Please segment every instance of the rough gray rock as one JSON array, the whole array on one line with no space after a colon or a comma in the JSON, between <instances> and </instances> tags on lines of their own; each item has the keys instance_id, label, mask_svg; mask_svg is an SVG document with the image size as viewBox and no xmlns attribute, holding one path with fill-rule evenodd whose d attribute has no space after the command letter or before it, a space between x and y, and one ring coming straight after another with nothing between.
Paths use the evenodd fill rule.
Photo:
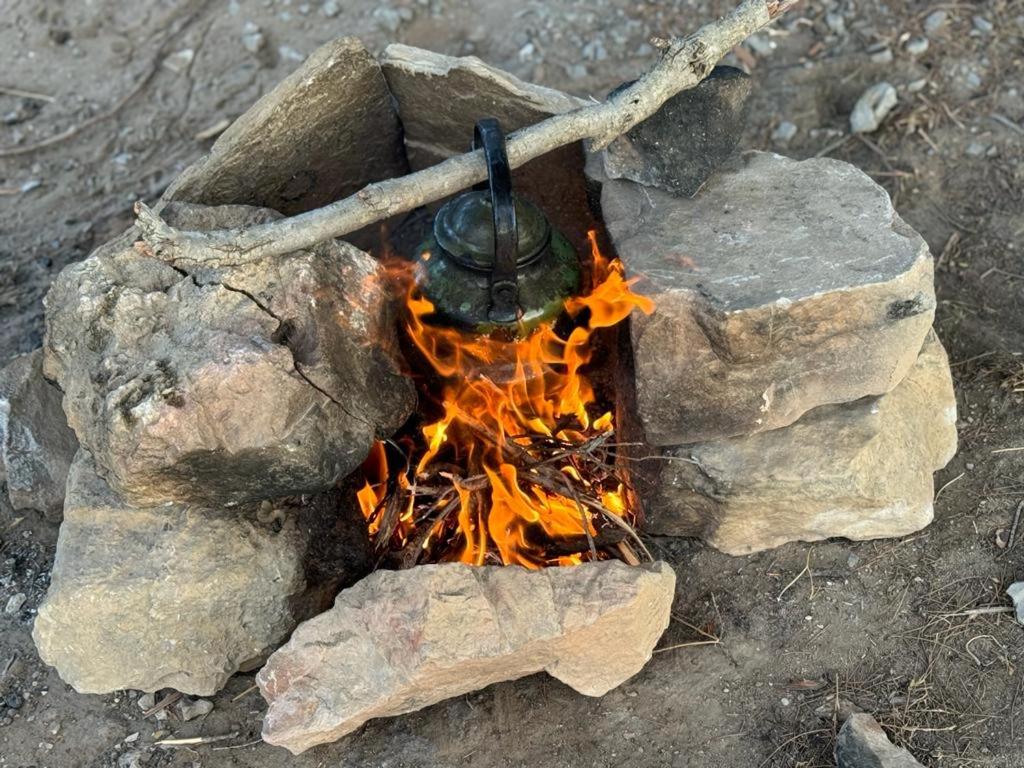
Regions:
<instances>
[{"instance_id":1,"label":"rough gray rock","mask_svg":"<svg viewBox=\"0 0 1024 768\"><path fill-rule=\"evenodd\" d=\"M133 505L146 506L170 500L215 506L325 490L360 465L375 437L389 436L410 415L416 399L411 381L400 372L395 326L395 304L383 269L368 255L340 241L248 265L182 265L177 269L137 254L131 247L132 230L124 237L102 247L83 262L69 266L56 279L47 298L46 372L64 388L64 409L82 444L93 454L106 480ZM196 229L244 226L274 218L273 212L241 206L206 207L172 203L163 213L174 226Z\"/></svg>"},{"instance_id":2,"label":"rough gray rock","mask_svg":"<svg viewBox=\"0 0 1024 768\"><path fill-rule=\"evenodd\" d=\"M668 624L675 580L673 570L662 562L632 568L614 560L571 567L531 571L516 567L475 567L459 564L429 565L402 571L379 571L339 595L333 609L299 626L286 646L274 654L256 678L269 707L263 726L263 740L297 752L343 737L371 718L401 714L502 681L544 670L585 695L600 696L638 672L651 656L654 645Z\"/></svg>"},{"instance_id":3,"label":"rough gray rock","mask_svg":"<svg viewBox=\"0 0 1024 768\"><path fill-rule=\"evenodd\" d=\"M370 182L403 175L408 169L403 150L401 127L379 65L358 39L341 37L318 48L291 74L242 115L218 139L208 155L184 171L165 193L164 199L211 205L240 204L268 207L291 216L351 195Z\"/></svg>"},{"instance_id":4,"label":"rough gray rock","mask_svg":"<svg viewBox=\"0 0 1024 768\"><path fill-rule=\"evenodd\" d=\"M628 275L642 278L635 289L652 297L657 307L651 316L636 315L631 323L639 419L650 444L675 445L774 429L791 423L813 407L881 394L893 388L912 367L934 315L933 263L925 241L898 217L885 191L855 166L829 159L794 161L771 153L747 153L737 170L717 174L694 199L683 199L627 181L614 180L604 184L601 201L607 228Z\"/></svg>"},{"instance_id":5,"label":"rough gray rock","mask_svg":"<svg viewBox=\"0 0 1024 768\"><path fill-rule=\"evenodd\" d=\"M48 592L38 612L32 635L41 657L80 693L105 693L125 688L153 691L168 687L194 695L212 695L238 670L250 668L286 638L296 622L324 607L325 585L311 583L306 576L310 541L334 536L296 501L226 510L174 505L145 509L130 508L102 481L88 452L81 450L69 474L67 500ZM348 519L349 560L335 564L347 584L367 573L370 563L365 528L357 510L334 506L332 519ZM314 509L315 518L327 519L327 508Z\"/></svg>"},{"instance_id":6,"label":"rough gray rock","mask_svg":"<svg viewBox=\"0 0 1024 768\"><path fill-rule=\"evenodd\" d=\"M452 57L400 44L393 44L386 48L381 58L381 65L388 84L397 101L410 165L413 170L419 170L470 150L475 122L484 117L496 117L506 133L534 124L550 116L577 108L587 102L555 90L527 83L474 57ZM583 166L583 147L578 143L551 152L515 170L513 180L516 191L539 205L559 229L580 249L586 248L586 231L597 227L587 203Z\"/></svg>"},{"instance_id":7,"label":"rough gray rock","mask_svg":"<svg viewBox=\"0 0 1024 768\"><path fill-rule=\"evenodd\" d=\"M13 508L17 510L34 509L43 512L47 519L58 522L61 518L68 470L78 448L76 437L68 425L61 403L63 393L42 376L42 350L37 350L16 358L0 372L0 464L5 468L8 493Z\"/></svg>"},{"instance_id":8,"label":"rough gray rock","mask_svg":"<svg viewBox=\"0 0 1024 768\"><path fill-rule=\"evenodd\" d=\"M736 151L747 121L748 101L752 88L750 77L735 67L718 66L698 85L671 98L652 116L612 142L602 153L604 173L610 179L626 179L684 196L693 196L710 176Z\"/></svg>"},{"instance_id":9,"label":"rough gray rock","mask_svg":"<svg viewBox=\"0 0 1024 768\"><path fill-rule=\"evenodd\" d=\"M882 728L872 716L864 713L850 715L837 735L835 754L838 768L923 768L922 764L917 761L907 750L897 747L890 742Z\"/></svg>"},{"instance_id":10,"label":"rough gray rock","mask_svg":"<svg viewBox=\"0 0 1024 768\"><path fill-rule=\"evenodd\" d=\"M810 541L839 536L857 540L907 535L929 524L933 515L933 472L946 464L956 451L956 404L947 357L935 336L930 335L916 364L904 381L888 394L848 404L821 406L790 426L749 436L676 447L662 451L663 460L643 464L658 467L636 485L641 490L647 531L656 534L700 536L720 550L739 556L797 540Z\"/></svg>"}]
</instances>

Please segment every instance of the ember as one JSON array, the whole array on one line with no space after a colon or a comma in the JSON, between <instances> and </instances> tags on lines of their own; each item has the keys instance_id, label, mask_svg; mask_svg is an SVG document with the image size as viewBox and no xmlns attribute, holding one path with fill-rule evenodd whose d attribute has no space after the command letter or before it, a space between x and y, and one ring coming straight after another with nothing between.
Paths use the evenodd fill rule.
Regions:
<instances>
[{"instance_id":1,"label":"ember","mask_svg":"<svg viewBox=\"0 0 1024 768\"><path fill-rule=\"evenodd\" d=\"M428 323L433 307L412 285L408 266L393 271L406 293L406 336L435 375L421 384L422 399L439 414L400 446L378 442L363 466L365 484L356 495L378 549L394 556L400 568L421 561L457 561L470 564L516 564L531 568L573 564L608 557L608 547L627 560L636 559L626 538L643 548L632 528L633 517L626 480L616 465L613 414L598 407L597 397L584 369L592 355L591 342L595 330L615 326L637 308L650 314L654 302L632 291L633 280L625 280L620 262L603 257L591 232L591 290L566 302L565 310L571 323L567 332L548 322L520 340L477 335Z\"/></svg>"}]
</instances>

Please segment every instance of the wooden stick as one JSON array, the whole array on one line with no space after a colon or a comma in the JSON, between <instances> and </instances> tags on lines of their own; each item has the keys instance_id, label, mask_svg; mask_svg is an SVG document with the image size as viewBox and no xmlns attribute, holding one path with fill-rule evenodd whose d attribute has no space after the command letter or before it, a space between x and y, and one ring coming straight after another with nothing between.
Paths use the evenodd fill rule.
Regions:
<instances>
[{"instance_id":1,"label":"wooden stick","mask_svg":"<svg viewBox=\"0 0 1024 768\"><path fill-rule=\"evenodd\" d=\"M204 736L185 738L165 739L154 742L154 746L168 747L191 746L218 742L238 737L238 732L233 732L228 734L213 736Z\"/></svg>"},{"instance_id":2,"label":"wooden stick","mask_svg":"<svg viewBox=\"0 0 1024 768\"><path fill-rule=\"evenodd\" d=\"M455 157L407 176L370 184L350 197L312 211L249 228L201 232L176 230L140 200L134 207L143 240L135 244L138 251L173 263L215 261L238 264L298 251L449 196L485 179L487 172L482 149ZM717 61L734 47L790 9L798 0L744 0L730 15L706 25L689 37L658 41L663 54L659 62L632 85L607 100L557 115L510 134L506 148L513 169L560 147L587 139L596 151L655 113L667 99L698 84L708 75Z\"/></svg>"}]
</instances>

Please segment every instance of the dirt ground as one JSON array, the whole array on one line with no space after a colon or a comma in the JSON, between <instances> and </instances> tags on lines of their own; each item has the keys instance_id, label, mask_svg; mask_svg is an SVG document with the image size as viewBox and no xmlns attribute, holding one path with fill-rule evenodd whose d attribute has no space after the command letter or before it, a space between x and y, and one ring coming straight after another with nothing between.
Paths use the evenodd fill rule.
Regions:
<instances>
[{"instance_id":1,"label":"dirt ground","mask_svg":"<svg viewBox=\"0 0 1024 768\"><path fill-rule=\"evenodd\" d=\"M400 718L372 722L342 742L295 757L258 741L263 704L248 674L234 677L207 718L187 723L142 718L133 691L106 696L78 695L38 660L29 634L47 584L57 528L0 504L0 606L18 592L29 598L16 614L0 614L0 766L205 766L708 766L830 766L835 724L827 699L836 693L876 716L890 734L928 766L1024 766L1024 630L1005 614L964 615L969 608L1007 604L1003 589L1024 574L1024 523L1012 548L1001 548L1024 490L1024 59L1024 2L941 3L814 0L800 5L782 25L743 49L737 58L755 78L755 97L746 145L803 157L826 154L856 163L890 191L902 216L925 236L937 260L938 331L953 361L960 413L961 452L937 477L936 522L903 540L852 543L838 540L734 558L690 540L651 540L651 549L674 565L679 575L675 619L646 670L602 699L587 699L544 675L506 683ZM375 51L395 40L453 54L473 53L524 78L596 99L652 63L649 36L691 31L727 5L699 0L671 3L607 0L592 3L443 0L389 1L232 0L228 2L5 0L0 5L0 337L0 362L41 344L43 296L53 275L129 224L131 202L152 199L211 142L195 136L239 114L319 44L337 35L357 34ZM901 102L880 131L862 139L847 136L847 115L862 89L884 78L898 87ZM948 15L923 52L911 56L906 46L936 9ZM173 749L153 748L156 737L231 734L213 744ZM248 23L258 25L267 44L255 55L243 45ZM11 156L9 150L72 131L72 135L31 153ZM772 138L783 120L799 129L787 146Z\"/></svg>"}]
</instances>

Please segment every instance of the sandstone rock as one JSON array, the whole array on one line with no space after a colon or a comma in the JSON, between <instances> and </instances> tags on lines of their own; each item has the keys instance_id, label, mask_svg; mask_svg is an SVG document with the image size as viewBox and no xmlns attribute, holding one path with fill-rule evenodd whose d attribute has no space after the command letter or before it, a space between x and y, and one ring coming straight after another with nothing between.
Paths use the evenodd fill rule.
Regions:
<instances>
[{"instance_id":1,"label":"sandstone rock","mask_svg":"<svg viewBox=\"0 0 1024 768\"><path fill-rule=\"evenodd\" d=\"M49 520L59 521L62 513L67 473L78 447L74 433L69 427L61 404L62 393L42 376L42 350L37 350L15 359L0 372L0 462L5 468L8 494L13 508L17 510L34 509L43 512Z\"/></svg>"},{"instance_id":2,"label":"sandstone rock","mask_svg":"<svg viewBox=\"0 0 1024 768\"><path fill-rule=\"evenodd\" d=\"M59 535L49 591L37 614L33 636L41 657L80 693L105 693L125 688L153 691L168 687L193 695L213 695L237 669L250 668L285 639L296 623L323 606L309 603L309 591L324 588L307 580L305 562L311 539L332 535L320 524L312 528L297 501L288 501L269 508L205 509L175 504L141 510L127 506L99 476L88 453L81 450L70 472L64 521ZM369 571L369 548L364 527L355 509L334 511L335 517L357 518L347 533L351 557L337 569L349 584Z\"/></svg>"},{"instance_id":3,"label":"sandstone rock","mask_svg":"<svg viewBox=\"0 0 1024 768\"><path fill-rule=\"evenodd\" d=\"M370 182L405 174L408 168L404 155L401 130L390 93L377 62L357 38L339 38L315 50L304 63L242 115L219 137L208 155L184 171L166 192L163 199L212 205L241 204L268 207L291 216L351 195Z\"/></svg>"},{"instance_id":4,"label":"sandstone rock","mask_svg":"<svg viewBox=\"0 0 1024 768\"><path fill-rule=\"evenodd\" d=\"M796 540L811 541L838 536L857 540L906 535L927 525L933 517L933 472L946 464L956 451L956 404L947 358L937 339L930 334L915 366L905 380L888 394L851 403L818 407L788 427L749 436L675 447L664 451L657 467L645 481L639 481L645 514L645 530L655 534L700 536L728 554L746 554Z\"/></svg>"},{"instance_id":5,"label":"sandstone rock","mask_svg":"<svg viewBox=\"0 0 1024 768\"><path fill-rule=\"evenodd\" d=\"M507 134L536 123L552 115L575 109L586 102L555 90L527 83L474 57L452 57L400 44L392 44L386 48L381 58L381 65L391 91L397 99L410 166L416 171L470 150L475 122L484 117L496 117ZM578 249L586 248L586 231L597 226L587 205L581 144L573 144L545 155L513 171L513 183L517 192L537 203Z\"/></svg>"},{"instance_id":6,"label":"sandstone rock","mask_svg":"<svg viewBox=\"0 0 1024 768\"><path fill-rule=\"evenodd\" d=\"M744 131L748 110L747 103L752 87L750 78L742 70L727 66L717 66L700 84L669 99L655 114L612 142L602 153L604 172L610 179L626 179L684 196L693 196L710 176L735 152Z\"/></svg>"},{"instance_id":7,"label":"sandstone rock","mask_svg":"<svg viewBox=\"0 0 1024 768\"><path fill-rule=\"evenodd\" d=\"M856 167L830 159L794 161L770 153L747 153L737 171L717 174L691 201L620 179L607 182L602 189L602 206L608 231L629 275L643 277L635 288L655 299L655 313L632 319L638 412L648 442L655 445L676 445L784 427L818 405L845 402L891 390L911 368L934 316L933 264L926 243L897 216L885 191Z\"/></svg>"},{"instance_id":8,"label":"sandstone rock","mask_svg":"<svg viewBox=\"0 0 1024 768\"><path fill-rule=\"evenodd\" d=\"M64 406L75 433L94 456L104 477L131 503L142 507L170 500L215 506L325 490L358 466L376 436L389 436L411 413L416 398L410 380L400 372L395 329L395 308L383 269L366 254L343 242L330 242L311 250L245 265L182 265L190 273L138 255L131 247L132 231L59 274L47 298L46 370L65 391ZM171 203L164 212L169 223L195 229L242 226L277 216L270 211L242 206L205 207Z\"/></svg>"},{"instance_id":9,"label":"sandstone rock","mask_svg":"<svg viewBox=\"0 0 1024 768\"><path fill-rule=\"evenodd\" d=\"M298 627L288 644L273 655L256 679L269 705L263 728L263 739L298 753L315 745L336 740L373 718L410 712L487 685L544 670L585 695L600 696L638 672L650 657L655 643L668 624L676 576L665 562L631 568L615 560L572 567L530 571L517 567L473 567L460 564L429 565L402 571L378 571L338 597L333 609Z\"/></svg>"},{"instance_id":10,"label":"sandstone rock","mask_svg":"<svg viewBox=\"0 0 1024 768\"><path fill-rule=\"evenodd\" d=\"M924 768L907 750L897 747L890 742L882 728L872 716L863 713L851 715L840 730L836 742L835 755L838 768Z\"/></svg>"}]
</instances>

